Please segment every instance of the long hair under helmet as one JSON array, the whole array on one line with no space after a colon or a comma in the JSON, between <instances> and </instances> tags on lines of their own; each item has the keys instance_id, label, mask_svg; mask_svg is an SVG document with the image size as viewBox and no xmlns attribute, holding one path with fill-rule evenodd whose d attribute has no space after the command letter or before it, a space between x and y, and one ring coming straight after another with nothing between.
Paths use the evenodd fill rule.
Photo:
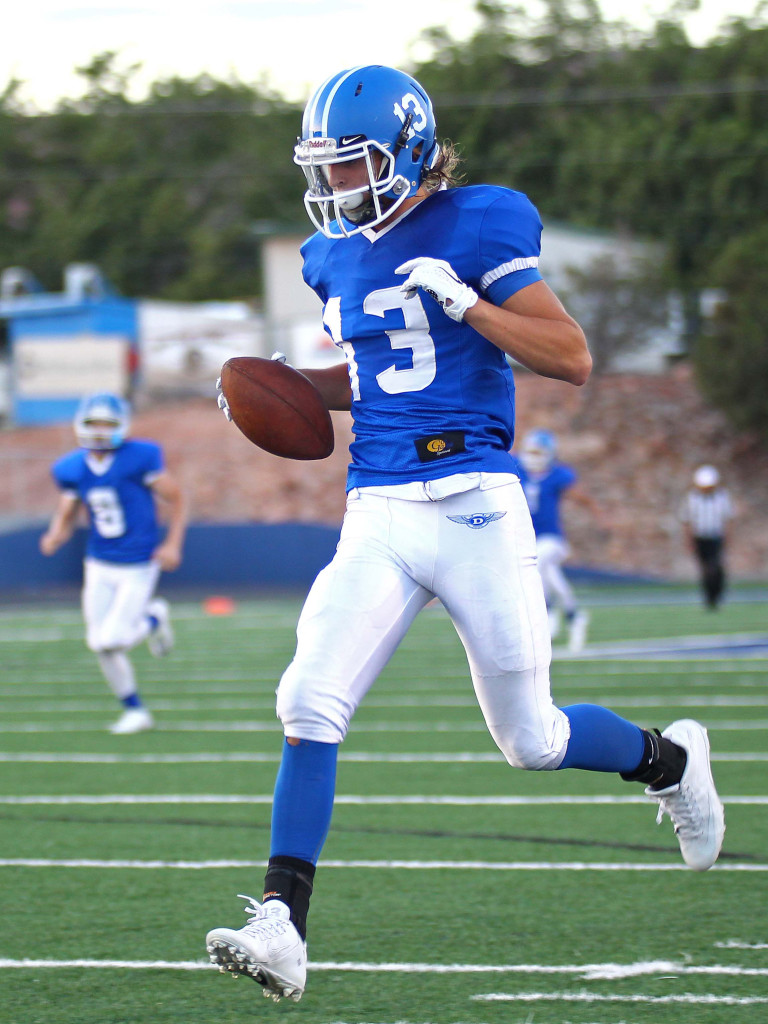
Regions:
<instances>
[{"instance_id":1,"label":"long hair under helmet","mask_svg":"<svg viewBox=\"0 0 768 1024\"><path fill-rule=\"evenodd\" d=\"M319 230L329 238L349 237L379 224L419 189L425 175L440 155L432 104L426 92L417 81L399 70L379 65L372 65L344 70L332 76L315 91L305 108L301 136L295 148L294 161L304 172L309 186L303 199L310 218ZM330 187L326 173L329 164L365 159L368 180L361 186L338 192ZM381 161L377 172L377 154Z\"/></svg>"}]
</instances>

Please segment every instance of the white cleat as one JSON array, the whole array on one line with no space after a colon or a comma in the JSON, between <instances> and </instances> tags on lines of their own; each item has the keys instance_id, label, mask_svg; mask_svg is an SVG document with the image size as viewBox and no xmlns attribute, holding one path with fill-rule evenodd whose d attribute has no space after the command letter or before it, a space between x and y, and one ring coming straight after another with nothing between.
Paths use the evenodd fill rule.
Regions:
<instances>
[{"instance_id":1,"label":"white cleat","mask_svg":"<svg viewBox=\"0 0 768 1024\"><path fill-rule=\"evenodd\" d=\"M127 708L116 722L111 726L109 730L112 734L119 735L125 735L153 729L155 723L151 714L146 708L142 707L136 708Z\"/></svg>"},{"instance_id":2,"label":"white cleat","mask_svg":"<svg viewBox=\"0 0 768 1024\"><path fill-rule=\"evenodd\" d=\"M271 900L262 905L249 896L239 896L250 903L244 909L250 916L246 925L238 930L223 928L214 929L206 935L206 946L210 959L223 973L230 972L236 977L243 974L262 984L264 996L277 1002L284 997L299 1001L305 988L307 959L306 944L291 921L289 907L278 900Z\"/></svg>"},{"instance_id":3,"label":"white cleat","mask_svg":"<svg viewBox=\"0 0 768 1024\"><path fill-rule=\"evenodd\" d=\"M683 858L688 866L697 871L707 871L717 860L722 844L725 830L724 809L716 790L710 767L710 748L706 729L693 719L684 719L674 722L662 732L663 736L685 749L688 758L680 783L661 790L645 789L646 795L660 804L656 823L660 824L665 813L671 818L680 846Z\"/></svg>"},{"instance_id":4,"label":"white cleat","mask_svg":"<svg viewBox=\"0 0 768 1024\"><path fill-rule=\"evenodd\" d=\"M587 612L578 610L568 624L569 636L568 645L570 653L577 653L582 651L586 642L587 631L589 623L589 615Z\"/></svg>"},{"instance_id":5,"label":"white cleat","mask_svg":"<svg viewBox=\"0 0 768 1024\"><path fill-rule=\"evenodd\" d=\"M168 654L174 645L174 634L170 622L170 606L164 598L156 598L150 602L147 608L147 613L157 619L157 625L150 633L147 639L147 644L151 654L156 657L162 657Z\"/></svg>"}]
</instances>

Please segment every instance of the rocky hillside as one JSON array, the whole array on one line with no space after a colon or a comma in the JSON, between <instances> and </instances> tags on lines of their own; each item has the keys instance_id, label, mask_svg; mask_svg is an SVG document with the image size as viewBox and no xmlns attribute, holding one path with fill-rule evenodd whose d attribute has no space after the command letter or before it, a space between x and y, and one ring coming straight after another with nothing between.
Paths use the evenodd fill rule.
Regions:
<instances>
[{"instance_id":1,"label":"rocky hillside","mask_svg":"<svg viewBox=\"0 0 768 1024\"><path fill-rule=\"evenodd\" d=\"M558 434L562 458L576 466L583 484L601 504L600 522L578 504L566 508L566 521L575 564L673 579L690 579L694 568L684 543L676 512L694 467L706 461L718 466L739 510L729 550L729 563L733 577L768 580L768 452L746 436L735 435L721 415L707 408L684 365L665 376L605 376L579 389L524 373L518 374L518 437L532 426L543 426ZM334 414L337 442L334 455L320 463L301 463L278 459L251 446L217 410L214 400L196 400L139 411L134 420L134 435L157 438L165 445L168 463L187 489L195 522L294 521L339 524L344 510L344 481L350 430L347 414ZM72 446L72 431L67 426L4 431L0 459L0 523L14 524L45 519L56 499L48 474L49 461Z\"/></svg>"}]
</instances>

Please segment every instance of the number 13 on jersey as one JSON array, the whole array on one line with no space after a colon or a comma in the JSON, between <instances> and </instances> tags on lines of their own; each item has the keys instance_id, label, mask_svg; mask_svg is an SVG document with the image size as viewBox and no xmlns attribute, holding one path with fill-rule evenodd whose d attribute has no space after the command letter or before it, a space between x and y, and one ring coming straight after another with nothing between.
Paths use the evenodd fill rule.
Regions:
<instances>
[{"instance_id":1,"label":"number 13 on jersey","mask_svg":"<svg viewBox=\"0 0 768 1024\"><path fill-rule=\"evenodd\" d=\"M363 304L363 313L383 318L390 310L401 310L405 328L384 331L392 350L411 350L411 366L399 368L393 363L376 374L376 381L382 390L391 395L422 391L432 383L436 375L435 346L429 331L428 318L418 295L407 301L399 286L375 290L367 295ZM341 316L340 297L332 297L327 302L324 310L323 321L335 344L344 351L349 368L353 400L360 401L360 384L357 355L353 343L344 339Z\"/></svg>"}]
</instances>

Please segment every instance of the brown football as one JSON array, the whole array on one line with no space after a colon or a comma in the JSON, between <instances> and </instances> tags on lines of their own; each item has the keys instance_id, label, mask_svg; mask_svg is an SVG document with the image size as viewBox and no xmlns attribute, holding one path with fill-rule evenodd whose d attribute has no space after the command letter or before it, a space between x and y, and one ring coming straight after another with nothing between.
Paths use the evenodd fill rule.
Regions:
<instances>
[{"instance_id":1,"label":"brown football","mask_svg":"<svg viewBox=\"0 0 768 1024\"><path fill-rule=\"evenodd\" d=\"M233 421L251 443L274 455L299 460L316 460L328 457L334 449L334 433L330 414L319 391L307 377L288 364L264 358L242 356L231 358L224 363L221 374L221 388L230 408Z\"/></svg>"}]
</instances>

